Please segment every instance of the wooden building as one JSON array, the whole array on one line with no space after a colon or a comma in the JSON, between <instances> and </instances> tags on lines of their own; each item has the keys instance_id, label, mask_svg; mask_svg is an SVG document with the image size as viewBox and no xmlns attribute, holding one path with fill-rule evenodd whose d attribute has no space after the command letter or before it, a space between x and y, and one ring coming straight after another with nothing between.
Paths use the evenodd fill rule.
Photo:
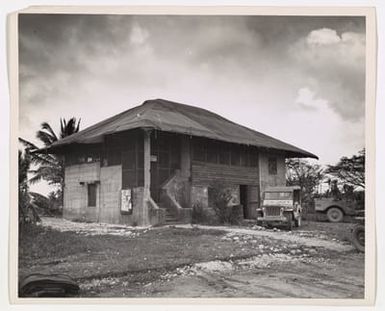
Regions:
<instances>
[{"instance_id":1,"label":"wooden building","mask_svg":"<svg viewBox=\"0 0 385 311\"><path fill-rule=\"evenodd\" d=\"M63 214L65 218L99 222L146 226L166 223L170 221L191 222L192 207L198 204L205 208L210 209L210 185L219 181L233 192L233 204L242 205L244 218L255 218L255 208L259 205L260 195L267 186L285 185L285 158L296 157L304 157L317 158L314 154L232 122L218 115L203 109L160 99L146 101L138 106L105 120L53 144L45 152L61 154L65 157L65 181Z\"/></svg>"}]
</instances>

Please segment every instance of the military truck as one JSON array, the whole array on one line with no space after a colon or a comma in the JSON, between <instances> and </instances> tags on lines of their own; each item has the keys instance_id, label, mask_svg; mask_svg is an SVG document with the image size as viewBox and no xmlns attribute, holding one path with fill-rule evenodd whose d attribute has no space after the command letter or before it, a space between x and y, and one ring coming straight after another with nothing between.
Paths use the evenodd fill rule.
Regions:
<instances>
[{"instance_id":1,"label":"military truck","mask_svg":"<svg viewBox=\"0 0 385 311\"><path fill-rule=\"evenodd\" d=\"M354 247L360 252L365 252L365 223L364 218L361 218L361 222L355 225L352 230L351 235L351 241Z\"/></svg>"},{"instance_id":2,"label":"military truck","mask_svg":"<svg viewBox=\"0 0 385 311\"><path fill-rule=\"evenodd\" d=\"M326 214L327 218L330 222L341 222L344 218L344 216L354 216L358 214L357 206L356 202L352 200L348 200L344 199L329 197L331 198L318 198L314 200L315 206L315 212L320 213Z\"/></svg>"},{"instance_id":3,"label":"military truck","mask_svg":"<svg viewBox=\"0 0 385 311\"><path fill-rule=\"evenodd\" d=\"M299 186L292 186L290 187L268 187L264 192L262 196L262 203L259 209L257 207L257 219L260 224L264 226L281 225L285 225L290 230L294 227L300 227L302 219L301 196L301 191Z\"/></svg>"}]
</instances>

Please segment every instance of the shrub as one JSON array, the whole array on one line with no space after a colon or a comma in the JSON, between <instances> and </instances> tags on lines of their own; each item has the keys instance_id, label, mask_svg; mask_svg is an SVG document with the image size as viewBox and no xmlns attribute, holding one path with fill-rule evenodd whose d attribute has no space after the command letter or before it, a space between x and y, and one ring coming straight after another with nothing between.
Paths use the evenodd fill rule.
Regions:
<instances>
[{"instance_id":1,"label":"shrub","mask_svg":"<svg viewBox=\"0 0 385 311\"><path fill-rule=\"evenodd\" d=\"M203 204L199 202L195 204L194 204L192 208L192 222L193 224L204 223L207 221L207 216L204 210Z\"/></svg>"},{"instance_id":2,"label":"shrub","mask_svg":"<svg viewBox=\"0 0 385 311\"><path fill-rule=\"evenodd\" d=\"M239 220L233 211L233 207L228 205L233 197L231 191L228 186L224 184L219 182L214 182L209 188L209 201L217 217L219 222L223 224L233 224L238 222Z\"/></svg>"}]
</instances>

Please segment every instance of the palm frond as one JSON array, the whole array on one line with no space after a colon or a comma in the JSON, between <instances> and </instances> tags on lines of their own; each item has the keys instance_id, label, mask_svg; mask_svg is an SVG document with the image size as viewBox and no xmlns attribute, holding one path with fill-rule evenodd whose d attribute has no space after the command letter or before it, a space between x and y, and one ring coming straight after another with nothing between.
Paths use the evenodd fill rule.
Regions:
<instances>
[{"instance_id":1,"label":"palm frond","mask_svg":"<svg viewBox=\"0 0 385 311\"><path fill-rule=\"evenodd\" d=\"M35 165L53 165L51 166L59 165L60 163L57 158L53 155L49 154L44 154L32 153L31 156L31 163Z\"/></svg>"},{"instance_id":2,"label":"palm frond","mask_svg":"<svg viewBox=\"0 0 385 311\"><path fill-rule=\"evenodd\" d=\"M29 179L29 183L33 184L42 180L48 181L46 182L51 185L55 185L62 184L64 180L64 173L62 167L54 166L41 166L36 169L37 170L32 170L29 172L33 174L33 177Z\"/></svg>"},{"instance_id":3,"label":"palm frond","mask_svg":"<svg viewBox=\"0 0 385 311\"><path fill-rule=\"evenodd\" d=\"M43 179L41 175L36 174L34 175L27 181L31 184L35 184L39 182ZM32 171L31 172L32 174Z\"/></svg>"},{"instance_id":4,"label":"palm frond","mask_svg":"<svg viewBox=\"0 0 385 311\"><path fill-rule=\"evenodd\" d=\"M41 125L42 129L47 131L52 137L55 142L56 140L57 142L58 138L56 134L53 130L51 126L47 122L43 122Z\"/></svg>"},{"instance_id":5,"label":"palm frond","mask_svg":"<svg viewBox=\"0 0 385 311\"><path fill-rule=\"evenodd\" d=\"M77 122L77 119L74 117L73 117L67 121L63 118L60 119L60 123L61 129L60 137L63 138L71 135L79 131L80 125L80 118Z\"/></svg>"},{"instance_id":6,"label":"palm frond","mask_svg":"<svg viewBox=\"0 0 385 311\"><path fill-rule=\"evenodd\" d=\"M27 149L32 150L30 151L37 150L40 148L38 147L34 144L20 137L18 139L20 143L22 143L23 146Z\"/></svg>"},{"instance_id":7,"label":"palm frond","mask_svg":"<svg viewBox=\"0 0 385 311\"><path fill-rule=\"evenodd\" d=\"M74 133L75 133L79 132L80 128L81 117L80 119L79 117L79 119L76 126L75 127Z\"/></svg>"},{"instance_id":8,"label":"palm frond","mask_svg":"<svg viewBox=\"0 0 385 311\"><path fill-rule=\"evenodd\" d=\"M41 141L42 141L45 146L50 146L53 142L57 141L55 139L55 137L51 136L52 135L47 132L42 130L39 130L36 135L37 138Z\"/></svg>"}]
</instances>

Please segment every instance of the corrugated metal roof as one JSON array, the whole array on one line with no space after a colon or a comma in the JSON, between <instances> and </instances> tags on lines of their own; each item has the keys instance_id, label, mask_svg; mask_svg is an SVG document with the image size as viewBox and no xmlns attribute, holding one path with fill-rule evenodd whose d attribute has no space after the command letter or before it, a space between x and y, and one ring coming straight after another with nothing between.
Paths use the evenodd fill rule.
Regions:
<instances>
[{"instance_id":1,"label":"corrugated metal roof","mask_svg":"<svg viewBox=\"0 0 385 311\"><path fill-rule=\"evenodd\" d=\"M141 105L130 109L87 128L77 133L55 142L49 149L52 151L58 147L62 147L70 144L82 144L99 143L103 141L105 135L124 131L137 128L151 128L163 131L213 139L232 143L250 145L263 148L285 151L288 157L303 157L318 158L316 155L261 133L235 123L224 118L219 115L204 109L160 99L146 101Z\"/></svg>"}]
</instances>

